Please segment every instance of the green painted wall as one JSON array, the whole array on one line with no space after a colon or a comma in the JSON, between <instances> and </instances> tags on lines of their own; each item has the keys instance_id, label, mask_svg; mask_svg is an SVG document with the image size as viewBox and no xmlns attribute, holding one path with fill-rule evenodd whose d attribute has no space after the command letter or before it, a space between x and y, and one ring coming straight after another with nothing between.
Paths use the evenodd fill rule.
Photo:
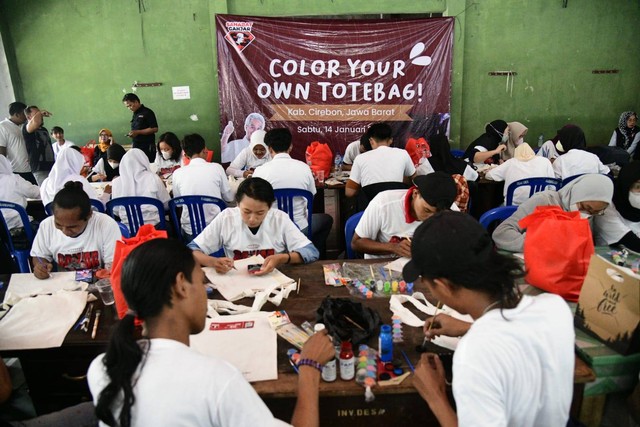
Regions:
<instances>
[{"instance_id":1,"label":"green painted wall","mask_svg":"<svg viewBox=\"0 0 640 427\"><path fill-rule=\"evenodd\" d=\"M452 91L452 144L465 146L481 132L486 122L496 118L522 122L530 128L528 141L535 143L539 132L551 137L562 124L573 122L583 127L591 144L607 142L621 111L638 108L640 57L634 36L640 17L640 4L634 0L568 0L568 8L562 8L562 0L429 0L425 1L403 0L140 0L146 9L139 12L139 2L128 0L5 0L0 3L0 29L8 46L16 93L26 102L50 109L54 114L46 126L61 125L69 138L79 143L95 138L100 127L112 128L118 142L126 142L130 114L120 102L124 91L130 91L133 82L161 82L163 86L137 89L142 101L156 112L162 131L172 130L181 136L190 132L202 133L218 155L219 135L217 81L213 14L224 13L269 16L314 16L389 13L399 14L440 12L456 18ZM513 82L513 92L505 91L506 77L488 77L488 71L513 70L518 73ZM191 100L172 101L171 87L184 85L191 87ZM620 74L593 75L591 69L620 69ZM198 114L199 122L189 120L191 114Z\"/></svg>"}]
</instances>

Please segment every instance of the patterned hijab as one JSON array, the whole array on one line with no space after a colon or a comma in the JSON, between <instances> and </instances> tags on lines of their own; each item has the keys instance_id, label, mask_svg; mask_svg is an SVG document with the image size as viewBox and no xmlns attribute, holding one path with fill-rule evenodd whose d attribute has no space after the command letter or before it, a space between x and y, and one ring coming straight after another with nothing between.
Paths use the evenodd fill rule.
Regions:
<instances>
[{"instance_id":1,"label":"patterned hijab","mask_svg":"<svg viewBox=\"0 0 640 427\"><path fill-rule=\"evenodd\" d=\"M104 132L110 138L108 143L104 143L100 138L100 136L98 136L98 140L99 142L98 146L100 150L100 151L104 153L114 141L113 140L112 132L108 129L104 128L99 130L99 135Z\"/></svg>"},{"instance_id":2,"label":"patterned hijab","mask_svg":"<svg viewBox=\"0 0 640 427\"><path fill-rule=\"evenodd\" d=\"M619 119L618 125L618 129L625 139L624 146L625 149L629 148L629 147L633 141L638 130L638 127L631 128L627 127L627 121L630 117L634 116L638 117L634 111L627 111L622 113Z\"/></svg>"}]
</instances>

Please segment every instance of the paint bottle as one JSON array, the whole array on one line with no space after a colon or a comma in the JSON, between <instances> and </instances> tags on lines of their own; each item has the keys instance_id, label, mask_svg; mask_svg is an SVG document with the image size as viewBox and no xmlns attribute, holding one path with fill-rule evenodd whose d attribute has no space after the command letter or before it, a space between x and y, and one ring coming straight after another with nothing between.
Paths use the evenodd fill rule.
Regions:
<instances>
[{"instance_id":1,"label":"paint bottle","mask_svg":"<svg viewBox=\"0 0 640 427\"><path fill-rule=\"evenodd\" d=\"M337 367L336 360L337 359L333 358L323 366L321 374L323 381L328 382L334 382L337 378ZM319 332L325 329L325 325L321 323L316 323L314 326L315 333Z\"/></svg>"},{"instance_id":2,"label":"paint bottle","mask_svg":"<svg viewBox=\"0 0 640 427\"><path fill-rule=\"evenodd\" d=\"M390 325L382 325L380 332L379 339L379 353L380 361L384 363L392 361L393 357L393 340L392 333Z\"/></svg>"},{"instance_id":3,"label":"paint bottle","mask_svg":"<svg viewBox=\"0 0 640 427\"><path fill-rule=\"evenodd\" d=\"M347 341L343 341L342 343L340 355L339 359L340 365L340 379L347 381L354 379L355 375L355 360L351 342Z\"/></svg>"}]
</instances>

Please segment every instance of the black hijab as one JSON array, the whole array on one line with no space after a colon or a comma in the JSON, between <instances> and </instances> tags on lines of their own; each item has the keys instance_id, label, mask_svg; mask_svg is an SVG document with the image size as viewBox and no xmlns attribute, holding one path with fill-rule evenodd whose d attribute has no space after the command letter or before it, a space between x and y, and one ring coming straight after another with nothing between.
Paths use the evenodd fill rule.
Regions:
<instances>
[{"instance_id":1,"label":"black hijab","mask_svg":"<svg viewBox=\"0 0 640 427\"><path fill-rule=\"evenodd\" d=\"M553 139L560 142L562 146L563 150L558 150L559 154L563 154L567 152L572 149L586 149L586 138L581 128L577 126L573 125L566 125L557 131L557 136Z\"/></svg>"},{"instance_id":2,"label":"black hijab","mask_svg":"<svg viewBox=\"0 0 640 427\"><path fill-rule=\"evenodd\" d=\"M428 160L435 171L442 171L450 175L457 174L463 174L468 164L461 159L455 158L451 153L451 148L447 138L445 135L436 135L430 139L429 144L432 156Z\"/></svg>"},{"instance_id":3,"label":"black hijab","mask_svg":"<svg viewBox=\"0 0 640 427\"><path fill-rule=\"evenodd\" d=\"M640 180L640 160L635 160L623 166L620 171L615 183L613 201L616 209L622 216L624 218L632 222L640 222L640 209L632 207L629 201L629 192L631 187L636 181Z\"/></svg>"},{"instance_id":4,"label":"black hijab","mask_svg":"<svg viewBox=\"0 0 640 427\"><path fill-rule=\"evenodd\" d=\"M507 123L503 120L494 120L485 126L485 133L483 134L471 143L465 152L464 158L469 160L470 163L473 163L473 158L476 152L475 147L480 146L484 147L487 151L495 150L498 146L502 139L503 134L507 127ZM498 163L500 159L499 154L492 157L494 163Z\"/></svg>"}]
</instances>

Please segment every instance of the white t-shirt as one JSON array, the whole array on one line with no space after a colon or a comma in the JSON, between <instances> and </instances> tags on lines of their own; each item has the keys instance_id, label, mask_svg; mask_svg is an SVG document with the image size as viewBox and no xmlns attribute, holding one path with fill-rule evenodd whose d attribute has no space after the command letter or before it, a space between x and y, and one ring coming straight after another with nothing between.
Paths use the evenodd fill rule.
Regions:
<instances>
[{"instance_id":1,"label":"white t-shirt","mask_svg":"<svg viewBox=\"0 0 640 427\"><path fill-rule=\"evenodd\" d=\"M38 186L27 181L18 175L12 174L4 174L0 176L0 201L15 203L26 209L27 205L27 198L32 198L36 199L40 198L40 190ZM12 209L3 209L2 214L10 230L24 226L17 212Z\"/></svg>"},{"instance_id":2,"label":"white t-shirt","mask_svg":"<svg viewBox=\"0 0 640 427\"><path fill-rule=\"evenodd\" d=\"M360 139L349 143L345 150L345 153L343 157L343 163L350 165L352 165L355 159L360 154Z\"/></svg>"},{"instance_id":3,"label":"white t-shirt","mask_svg":"<svg viewBox=\"0 0 640 427\"><path fill-rule=\"evenodd\" d=\"M238 207L226 209L216 216L212 222L194 239L194 243L198 245L205 254L213 253L224 247L226 257L237 259L243 259L253 255L261 255L265 258L270 255L294 251L312 243L296 226L290 219L288 214L275 208L271 208L266 215L255 236L242 220L240 211Z\"/></svg>"},{"instance_id":4,"label":"white t-shirt","mask_svg":"<svg viewBox=\"0 0 640 427\"><path fill-rule=\"evenodd\" d=\"M404 178L408 176L412 176L416 170L410 157L406 150L387 146L379 146L378 148L359 155L354 161L350 176L350 180L363 187L373 184L384 182L403 182Z\"/></svg>"},{"instance_id":5,"label":"white t-shirt","mask_svg":"<svg viewBox=\"0 0 640 427\"><path fill-rule=\"evenodd\" d=\"M537 152L536 155L541 157L545 157L549 159L554 159L560 156L559 152L557 150L553 141L549 140L543 144Z\"/></svg>"},{"instance_id":6,"label":"white t-shirt","mask_svg":"<svg viewBox=\"0 0 640 427\"><path fill-rule=\"evenodd\" d=\"M610 203L603 215L598 215L590 217L590 223L596 246L605 246L614 244L618 242L631 230L639 236L638 232L640 229L640 223L634 223L622 217L615 207L614 203Z\"/></svg>"},{"instance_id":7,"label":"white t-shirt","mask_svg":"<svg viewBox=\"0 0 640 427\"><path fill-rule=\"evenodd\" d=\"M249 146L250 142L245 136L241 139L233 140L228 142L225 147L221 151L221 163L228 163L233 161L238 155L241 151Z\"/></svg>"},{"instance_id":8,"label":"white t-shirt","mask_svg":"<svg viewBox=\"0 0 640 427\"><path fill-rule=\"evenodd\" d=\"M568 419L572 397L575 358L574 351L575 338L572 315L567 305L560 297L550 294L544 294L537 296L524 296L516 308L508 310L493 309L475 321L466 335L462 337L453 357L453 392L456 403L459 426L502 426L535 427L565 426Z\"/></svg>"},{"instance_id":9,"label":"white t-shirt","mask_svg":"<svg viewBox=\"0 0 640 427\"><path fill-rule=\"evenodd\" d=\"M390 190L382 192L375 196L373 200L369 203L356 227L355 232L360 238L365 238L384 243L397 240L399 241L405 238L412 238L415 231L422 222L413 219L407 211L406 203L408 194L412 193L414 189L408 190ZM389 257L389 255L379 255L365 254L365 259L382 258ZM408 195L410 203L412 197Z\"/></svg>"},{"instance_id":10,"label":"white t-shirt","mask_svg":"<svg viewBox=\"0 0 640 427\"><path fill-rule=\"evenodd\" d=\"M226 171L226 175L242 178L245 170L254 169L270 161L272 159L267 151L263 157L259 159L252 153L251 147L247 147L240 152L240 153L232 162L228 167Z\"/></svg>"},{"instance_id":11,"label":"white t-shirt","mask_svg":"<svg viewBox=\"0 0 640 427\"><path fill-rule=\"evenodd\" d=\"M255 391L238 370L226 361L202 355L175 340L157 338L150 340L150 349L135 375L135 403L131 409L131 426L187 426L191 427L212 426L286 426L290 425L275 418ZM104 366L103 354L96 357L89 367L87 378L95 405L100 393L110 381ZM121 409L120 405L115 413L117 419ZM99 426L107 426L101 422Z\"/></svg>"},{"instance_id":12,"label":"white t-shirt","mask_svg":"<svg viewBox=\"0 0 640 427\"><path fill-rule=\"evenodd\" d=\"M112 263L113 259L116 241L121 239L121 233L118 225L112 218L105 214L93 212L83 233L77 237L68 237L55 227L54 216L50 216L41 222L32 247L30 255L58 263L59 270L97 269Z\"/></svg>"},{"instance_id":13,"label":"white t-shirt","mask_svg":"<svg viewBox=\"0 0 640 427\"><path fill-rule=\"evenodd\" d=\"M412 238L415 231L422 223L412 217L410 211L411 195L413 191L419 191L414 187L408 190L389 190L378 193L366 208L354 232L361 238L365 238L384 243L395 241L399 241L405 238ZM365 253L365 259L386 258L394 255L374 255ZM451 207L451 210L460 211L454 202Z\"/></svg>"},{"instance_id":14,"label":"white t-shirt","mask_svg":"<svg viewBox=\"0 0 640 427\"><path fill-rule=\"evenodd\" d=\"M229 202L233 201L233 194L230 188L227 177L221 165L216 163L209 163L200 158L195 158L190 161L189 165L182 167L174 172L172 181L174 197L194 195L217 197ZM206 223L209 224L220 211L216 205L210 204L203 205ZM188 210L183 207L181 218L182 229L188 234L192 235L192 228L190 223Z\"/></svg>"},{"instance_id":15,"label":"white t-shirt","mask_svg":"<svg viewBox=\"0 0 640 427\"><path fill-rule=\"evenodd\" d=\"M26 173L31 171L29 161L26 145L22 132L21 126L17 125L7 118L0 122L0 147L6 148L6 155L11 164L14 173Z\"/></svg>"},{"instance_id":16,"label":"white t-shirt","mask_svg":"<svg viewBox=\"0 0 640 427\"><path fill-rule=\"evenodd\" d=\"M553 166L554 173L557 178L564 179L576 175L590 173L608 174L610 171L609 167L605 166L596 155L580 149L572 149L555 159Z\"/></svg>"},{"instance_id":17,"label":"white t-shirt","mask_svg":"<svg viewBox=\"0 0 640 427\"><path fill-rule=\"evenodd\" d=\"M157 174L162 176L165 178L172 174L176 169L183 166L183 158L181 154L177 161L172 159L166 160L163 158L161 152L157 152L152 168Z\"/></svg>"},{"instance_id":18,"label":"white t-shirt","mask_svg":"<svg viewBox=\"0 0 640 427\"><path fill-rule=\"evenodd\" d=\"M61 145L56 141L53 142L52 145L54 156L57 160L58 153L63 149L71 146L75 146L75 144L71 141L65 139L65 141L63 145Z\"/></svg>"},{"instance_id":19,"label":"white t-shirt","mask_svg":"<svg viewBox=\"0 0 640 427\"><path fill-rule=\"evenodd\" d=\"M550 160L544 157L535 156L528 161L521 161L515 158L510 159L498 166L489 170L485 175L487 179L491 179L497 181L505 181L503 194L506 198L509 186L514 182L523 179L537 177L545 177L554 178L554 172ZM529 198L530 187L523 187L515 189L513 200L513 205L519 205Z\"/></svg>"},{"instance_id":20,"label":"white t-shirt","mask_svg":"<svg viewBox=\"0 0 640 427\"><path fill-rule=\"evenodd\" d=\"M270 183L274 189L292 188L301 189L311 192L312 196L316 194L315 182L310 167L305 163L291 158L289 154L285 153L280 153L275 155L271 161L256 168L252 176L264 179ZM302 230L308 228L308 215L306 199L297 196L294 200L294 220L297 226Z\"/></svg>"}]
</instances>

